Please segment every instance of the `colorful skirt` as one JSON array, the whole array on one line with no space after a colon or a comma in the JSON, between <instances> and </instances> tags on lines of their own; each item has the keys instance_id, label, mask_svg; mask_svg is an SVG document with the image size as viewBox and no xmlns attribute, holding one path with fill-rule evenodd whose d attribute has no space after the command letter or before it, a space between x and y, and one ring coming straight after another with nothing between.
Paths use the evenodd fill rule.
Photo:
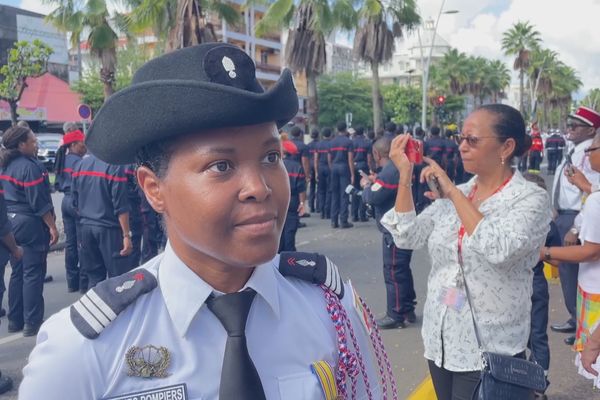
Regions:
<instances>
[{"instance_id":1,"label":"colorful skirt","mask_svg":"<svg viewBox=\"0 0 600 400\"><path fill-rule=\"evenodd\" d=\"M600 294L586 292L578 285L577 304L577 321L576 340L573 348L578 352L582 351L584 346L591 334L596 328L600 322Z\"/></svg>"}]
</instances>

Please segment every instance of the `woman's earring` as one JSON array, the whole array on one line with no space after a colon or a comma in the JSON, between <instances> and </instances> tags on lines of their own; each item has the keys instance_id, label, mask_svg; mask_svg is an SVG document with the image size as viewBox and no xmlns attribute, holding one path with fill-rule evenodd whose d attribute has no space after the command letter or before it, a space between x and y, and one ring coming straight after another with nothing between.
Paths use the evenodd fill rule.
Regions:
<instances>
[{"instance_id":1,"label":"woman's earring","mask_svg":"<svg viewBox=\"0 0 600 400\"><path fill-rule=\"evenodd\" d=\"M505 163L505 161L504 157L501 157L501 164L504 165Z\"/></svg>"}]
</instances>

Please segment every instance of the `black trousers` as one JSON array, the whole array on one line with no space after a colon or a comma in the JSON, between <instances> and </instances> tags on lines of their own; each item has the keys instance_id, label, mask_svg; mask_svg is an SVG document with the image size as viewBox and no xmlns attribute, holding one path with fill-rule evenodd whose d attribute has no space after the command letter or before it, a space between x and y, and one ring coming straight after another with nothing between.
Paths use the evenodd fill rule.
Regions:
<instances>
[{"instance_id":1,"label":"black trousers","mask_svg":"<svg viewBox=\"0 0 600 400\"><path fill-rule=\"evenodd\" d=\"M559 276L565 304L570 316L569 322L576 326L576 309L578 273L579 264L575 263L565 263L561 262L559 265ZM561 241L573 225L577 212L568 212L560 211L555 220Z\"/></svg>"},{"instance_id":2,"label":"black trousers","mask_svg":"<svg viewBox=\"0 0 600 400\"><path fill-rule=\"evenodd\" d=\"M0 257L0 309L2 309L2 303L4 294L6 290L5 282L4 281L5 269L9 259L9 254L6 252L2 252L2 257Z\"/></svg>"},{"instance_id":3,"label":"black trousers","mask_svg":"<svg viewBox=\"0 0 600 400\"><path fill-rule=\"evenodd\" d=\"M130 230L132 235L131 239L133 248L131 254L128 256L131 268L131 269L135 268L139 266L141 261L142 242L143 234L143 223L141 213L138 211L134 213L130 213Z\"/></svg>"},{"instance_id":4,"label":"black trousers","mask_svg":"<svg viewBox=\"0 0 600 400\"><path fill-rule=\"evenodd\" d=\"M296 234L298 227L299 221L299 217L297 212L288 212L284 226L282 232L279 245L279 252L288 251L296 251L295 240Z\"/></svg>"},{"instance_id":5,"label":"black trousers","mask_svg":"<svg viewBox=\"0 0 600 400\"><path fill-rule=\"evenodd\" d=\"M398 321L404 321L406 314L415 310L416 298L412 273L410 266L412 255L412 250L397 249L390 234L384 234L382 243L383 257L383 269L387 303L387 315L392 318Z\"/></svg>"},{"instance_id":6,"label":"black trousers","mask_svg":"<svg viewBox=\"0 0 600 400\"><path fill-rule=\"evenodd\" d=\"M360 220L365 221L367 220L367 213L366 215L367 208L366 204L364 204L362 200L362 196L355 194L352 196L351 209L352 219L356 221ZM357 192L361 190L360 182L361 176L358 171L361 170L368 174L369 170L367 165L363 166L360 165L356 167L355 172L353 179L353 185Z\"/></svg>"},{"instance_id":7,"label":"black trousers","mask_svg":"<svg viewBox=\"0 0 600 400\"><path fill-rule=\"evenodd\" d=\"M41 217L19 214L9 214L14 234L17 244L23 248L23 258L18 262L11 260L12 269L9 284L9 291L8 296L9 304L8 319L14 324L18 326L25 324L35 327L42 323L44 314L43 282L47 268L46 260L50 236L48 230Z\"/></svg>"},{"instance_id":8,"label":"black trousers","mask_svg":"<svg viewBox=\"0 0 600 400\"><path fill-rule=\"evenodd\" d=\"M531 351L532 360L536 362L546 370L549 370L550 362L550 351L547 332L549 307L549 297L548 284L543 271L543 263L539 263L534 269L532 302L531 321L531 328L529 342L529 347Z\"/></svg>"},{"instance_id":9,"label":"black trousers","mask_svg":"<svg viewBox=\"0 0 600 400\"><path fill-rule=\"evenodd\" d=\"M547 154L548 156L548 173L553 174L554 174L559 162L560 156L558 150L548 150Z\"/></svg>"},{"instance_id":10,"label":"black trousers","mask_svg":"<svg viewBox=\"0 0 600 400\"><path fill-rule=\"evenodd\" d=\"M329 219L331 214L331 197L330 174L330 169L326 166L320 165L318 173L317 194L318 199L317 202L320 206L321 217Z\"/></svg>"},{"instance_id":11,"label":"black trousers","mask_svg":"<svg viewBox=\"0 0 600 400\"><path fill-rule=\"evenodd\" d=\"M348 222L349 210L349 196L345 191L351 180L349 167L345 164L333 164L331 171L331 190L332 194L331 203L331 219L332 223L344 223Z\"/></svg>"},{"instance_id":12,"label":"black trousers","mask_svg":"<svg viewBox=\"0 0 600 400\"><path fill-rule=\"evenodd\" d=\"M542 153L538 151L531 151L529 157L529 169L532 170L536 171L540 171L540 167L542 160Z\"/></svg>"},{"instance_id":13,"label":"black trousers","mask_svg":"<svg viewBox=\"0 0 600 400\"><path fill-rule=\"evenodd\" d=\"M318 198L316 192L316 184L315 173L314 168L311 167L310 172L310 180L308 194L308 200L309 208L311 213L316 211L320 213L321 206L319 202L318 203Z\"/></svg>"},{"instance_id":14,"label":"black trousers","mask_svg":"<svg viewBox=\"0 0 600 400\"><path fill-rule=\"evenodd\" d=\"M480 380L481 371L457 372L450 371L439 367L432 361L428 360L429 369L434 387L437 396L437 400L472 400Z\"/></svg>"},{"instance_id":15,"label":"black trousers","mask_svg":"<svg viewBox=\"0 0 600 400\"><path fill-rule=\"evenodd\" d=\"M142 234L141 263L143 264L157 255L161 244L161 239L163 234L161 229L158 214L153 210L142 213L142 219L143 223Z\"/></svg>"},{"instance_id":16,"label":"black trousers","mask_svg":"<svg viewBox=\"0 0 600 400\"><path fill-rule=\"evenodd\" d=\"M67 286L69 290L79 290L80 286L79 245L80 240L78 231L79 219L73 205L73 199L70 193L65 193L62 202L61 207L65 236L66 236L65 245L65 263Z\"/></svg>"},{"instance_id":17,"label":"black trousers","mask_svg":"<svg viewBox=\"0 0 600 400\"><path fill-rule=\"evenodd\" d=\"M80 253L81 273L86 275L88 279L88 288L80 288L81 292L91 288L108 277L112 277L120 275L132 269L129 257L119 255L123 245L123 236L120 228L112 228L86 224L81 224L81 249Z\"/></svg>"}]
</instances>

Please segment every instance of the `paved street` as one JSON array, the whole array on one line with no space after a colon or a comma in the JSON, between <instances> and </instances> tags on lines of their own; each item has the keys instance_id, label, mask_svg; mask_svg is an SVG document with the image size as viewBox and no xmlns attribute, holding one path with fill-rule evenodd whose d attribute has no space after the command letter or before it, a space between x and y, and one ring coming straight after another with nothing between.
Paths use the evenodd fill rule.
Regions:
<instances>
[{"instance_id":1,"label":"paved street","mask_svg":"<svg viewBox=\"0 0 600 400\"><path fill-rule=\"evenodd\" d=\"M356 224L355 229L341 230L330 230L329 222L314 217L302 220L307 222L308 227L300 230L297 239L299 250L326 253L336 262L345 278L350 278L376 314L380 314L384 309L383 279L381 270L380 237L373 222ZM398 380L401 400L406 398L427 375L427 369L422 354L422 344L420 334L420 323L403 330L384 331L384 338ZM562 343L563 335L550 333L552 351L551 384L548 394L551 400L584 399L600 397L591 390L591 384L577 375L573 366L574 354ZM23 338L19 335L7 335L5 317L0 328L0 370L19 382L21 378L21 369L25 365L27 356L34 344L34 338ZM76 300L78 295L66 293L63 254L59 252L49 255L49 271L54 277L54 281L45 286L46 314L48 316ZM418 313L420 317L424 300L427 274L429 273L429 262L426 254L421 251L415 253L413 260L413 269L418 299ZM562 302L562 297L559 285L555 283L551 285L551 311L550 322L563 321L566 316ZM16 399L16 389L1 399Z\"/></svg>"}]
</instances>

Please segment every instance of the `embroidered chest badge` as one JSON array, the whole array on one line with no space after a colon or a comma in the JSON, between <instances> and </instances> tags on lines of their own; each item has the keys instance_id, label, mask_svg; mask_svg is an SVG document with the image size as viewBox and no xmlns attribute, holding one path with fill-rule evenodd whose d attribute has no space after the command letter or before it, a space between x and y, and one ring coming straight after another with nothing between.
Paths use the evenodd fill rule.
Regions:
<instances>
[{"instance_id":1,"label":"embroidered chest badge","mask_svg":"<svg viewBox=\"0 0 600 400\"><path fill-rule=\"evenodd\" d=\"M129 367L128 376L146 378L164 378L170 375L167 371L170 364L171 355L166 347L159 347L152 345L148 345L140 347L134 345L126 352L126 361Z\"/></svg>"}]
</instances>

